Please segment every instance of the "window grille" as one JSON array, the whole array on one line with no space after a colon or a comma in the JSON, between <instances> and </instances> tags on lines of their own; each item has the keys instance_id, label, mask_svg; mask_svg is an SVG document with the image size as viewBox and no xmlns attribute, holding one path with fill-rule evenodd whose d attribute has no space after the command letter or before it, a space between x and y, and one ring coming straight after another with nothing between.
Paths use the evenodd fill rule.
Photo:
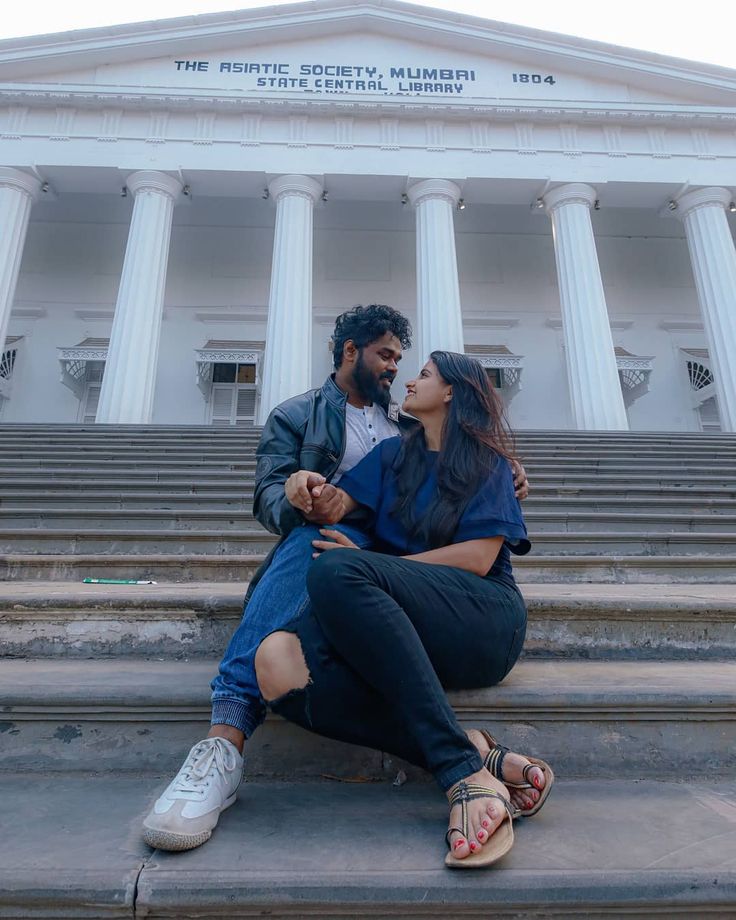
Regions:
<instances>
[{"instance_id":1,"label":"window grille","mask_svg":"<svg viewBox=\"0 0 736 920\"><path fill-rule=\"evenodd\" d=\"M687 361L688 373L692 389L697 391L714 383L714 379L710 369L701 363L694 361Z\"/></svg>"}]
</instances>

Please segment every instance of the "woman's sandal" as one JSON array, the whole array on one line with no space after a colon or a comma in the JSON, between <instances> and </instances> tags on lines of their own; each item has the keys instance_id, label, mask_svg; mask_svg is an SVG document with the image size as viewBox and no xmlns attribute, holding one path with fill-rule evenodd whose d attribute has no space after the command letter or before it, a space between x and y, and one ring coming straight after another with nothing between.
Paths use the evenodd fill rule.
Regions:
<instances>
[{"instance_id":1,"label":"woman's sandal","mask_svg":"<svg viewBox=\"0 0 736 920\"><path fill-rule=\"evenodd\" d=\"M456 786L450 796L449 803L451 808L458 803L462 805L462 828L450 827L445 838L449 849L451 850L450 835L454 832L460 833L466 841L469 833L467 803L472 800L482 798L496 798L502 802L506 811L502 822L478 853L473 853L462 859L457 858L449 851L444 862L449 868L480 868L488 866L500 859L512 848L514 841L514 834L512 822L514 811L509 801L497 791L477 784L471 784L461 781Z\"/></svg>"},{"instance_id":2,"label":"woman's sandal","mask_svg":"<svg viewBox=\"0 0 736 920\"><path fill-rule=\"evenodd\" d=\"M490 750L484 759L483 766L496 778L509 788L539 791L540 797L533 807L522 810L517 808L513 817L530 817L539 812L550 793L554 780L554 774L551 768L545 761L524 755L529 762L523 769L522 774L524 778L524 783L513 783L506 780L503 775L503 762L505 755L509 752L509 748L499 744L487 730L479 730L481 734L489 744ZM545 787L540 790L529 781L528 772L534 767L541 769L545 777Z\"/></svg>"}]
</instances>

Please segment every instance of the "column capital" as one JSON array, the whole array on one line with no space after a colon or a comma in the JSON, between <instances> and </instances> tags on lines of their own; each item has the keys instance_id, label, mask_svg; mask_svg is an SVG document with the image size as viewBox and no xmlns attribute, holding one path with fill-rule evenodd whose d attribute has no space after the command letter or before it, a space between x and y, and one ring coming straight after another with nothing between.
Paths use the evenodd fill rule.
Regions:
<instances>
[{"instance_id":1,"label":"column capital","mask_svg":"<svg viewBox=\"0 0 736 920\"><path fill-rule=\"evenodd\" d=\"M142 170L129 175L126 180L126 185L135 197L141 191L154 191L167 196L176 201L183 188L183 184L177 179L165 173L152 170Z\"/></svg>"},{"instance_id":2,"label":"column capital","mask_svg":"<svg viewBox=\"0 0 736 920\"><path fill-rule=\"evenodd\" d=\"M452 181L444 179L428 179L417 182L407 189L407 195L412 206L416 208L421 202L430 199L448 200L452 207L456 206L462 194L460 187Z\"/></svg>"},{"instance_id":3,"label":"column capital","mask_svg":"<svg viewBox=\"0 0 736 920\"><path fill-rule=\"evenodd\" d=\"M544 208L549 214L563 204L574 203L584 204L589 208L593 206L598 197L596 190L592 186L582 183L570 183L552 189L543 196Z\"/></svg>"},{"instance_id":4,"label":"column capital","mask_svg":"<svg viewBox=\"0 0 736 920\"><path fill-rule=\"evenodd\" d=\"M676 215L682 220L694 209L706 206L718 206L725 210L733 199L732 193L723 187L707 187L687 192L676 200L678 205Z\"/></svg>"},{"instance_id":5,"label":"column capital","mask_svg":"<svg viewBox=\"0 0 736 920\"><path fill-rule=\"evenodd\" d=\"M289 174L277 177L270 182L268 186L269 195L277 202L281 198L288 195L306 198L316 203L323 193L323 187L319 182L309 176Z\"/></svg>"},{"instance_id":6,"label":"column capital","mask_svg":"<svg viewBox=\"0 0 736 920\"><path fill-rule=\"evenodd\" d=\"M34 200L39 197L41 190L41 182L34 176L23 171L7 167L0 167L0 187L9 188L20 191L26 194Z\"/></svg>"}]
</instances>

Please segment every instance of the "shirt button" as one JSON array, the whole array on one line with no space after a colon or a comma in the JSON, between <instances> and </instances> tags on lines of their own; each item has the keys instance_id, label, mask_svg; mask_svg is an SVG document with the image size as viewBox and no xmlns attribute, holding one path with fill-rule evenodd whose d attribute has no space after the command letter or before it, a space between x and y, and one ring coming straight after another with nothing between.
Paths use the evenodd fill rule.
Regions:
<instances>
[{"instance_id":1,"label":"shirt button","mask_svg":"<svg viewBox=\"0 0 736 920\"><path fill-rule=\"evenodd\" d=\"M368 425L369 429L372 429L373 426L370 424Z\"/></svg>"},{"instance_id":2,"label":"shirt button","mask_svg":"<svg viewBox=\"0 0 736 920\"><path fill-rule=\"evenodd\" d=\"M372 439L373 443L377 442L376 441L376 439L374 436Z\"/></svg>"}]
</instances>

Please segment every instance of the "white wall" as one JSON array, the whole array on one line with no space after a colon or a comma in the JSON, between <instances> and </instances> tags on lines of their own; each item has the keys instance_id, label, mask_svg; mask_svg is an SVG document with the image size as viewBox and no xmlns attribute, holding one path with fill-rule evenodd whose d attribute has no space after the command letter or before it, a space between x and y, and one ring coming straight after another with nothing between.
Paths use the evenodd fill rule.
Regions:
<instances>
[{"instance_id":1,"label":"white wall","mask_svg":"<svg viewBox=\"0 0 736 920\"><path fill-rule=\"evenodd\" d=\"M93 195L70 195L34 206L9 334L24 336L13 381L13 395L4 412L4 421L76 421L79 402L61 383L56 347L74 345L86 337L108 337L131 211L131 200ZM265 336L274 212L272 203L258 199L198 199L176 206L158 370L154 423L204 423L205 402L197 386L193 351L210 339L262 340ZM551 231L547 216L520 207L477 205L456 214L457 249L467 343L505 346L524 357L522 388L511 404L511 421L521 428L565 428L571 426ZM689 430L697 428L679 347L705 345L681 224L644 210L612 209L594 213L594 227L615 342L635 354L655 356L650 391L629 409L632 429ZM414 215L397 203L335 201L315 208L313 384L319 384L332 366L327 344L334 316L356 303L385 302L415 317ZM395 390L397 397L424 357L407 352ZM695 328L671 331L662 325L689 323Z\"/></svg>"}]
</instances>

